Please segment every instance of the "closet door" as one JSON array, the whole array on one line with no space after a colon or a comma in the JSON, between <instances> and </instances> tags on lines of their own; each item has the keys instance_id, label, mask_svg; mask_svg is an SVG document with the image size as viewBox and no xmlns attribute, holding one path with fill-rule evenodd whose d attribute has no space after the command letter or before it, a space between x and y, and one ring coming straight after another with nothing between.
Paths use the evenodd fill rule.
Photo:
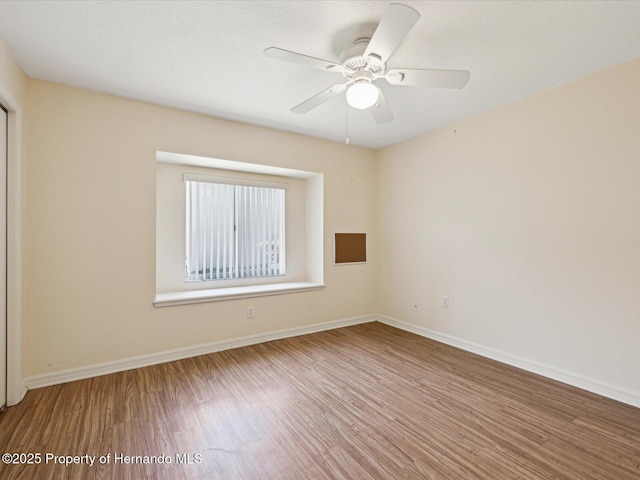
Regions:
<instances>
[{"instance_id":1,"label":"closet door","mask_svg":"<svg viewBox=\"0 0 640 480\"><path fill-rule=\"evenodd\" d=\"M7 397L7 392L6 388L7 382L7 296L7 286L6 282L7 276L7 164L7 112L0 104L0 409L6 405Z\"/></svg>"}]
</instances>

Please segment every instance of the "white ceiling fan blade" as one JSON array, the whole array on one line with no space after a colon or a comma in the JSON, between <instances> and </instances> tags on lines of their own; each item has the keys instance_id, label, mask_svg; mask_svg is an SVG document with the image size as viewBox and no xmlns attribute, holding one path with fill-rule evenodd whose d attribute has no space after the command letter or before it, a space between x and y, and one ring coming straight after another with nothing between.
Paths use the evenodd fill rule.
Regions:
<instances>
[{"instance_id":1,"label":"white ceiling fan blade","mask_svg":"<svg viewBox=\"0 0 640 480\"><path fill-rule=\"evenodd\" d=\"M397 4L390 4L384 14L364 53L364 57L373 56L382 63L384 64L404 39L411 29L420 18L420 14L412 8L405 5Z\"/></svg>"},{"instance_id":2,"label":"white ceiling fan blade","mask_svg":"<svg viewBox=\"0 0 640 480\"><path fill-rule=\"evenodd\" d=\"M296 106L291 109L292 112L300 114L306 113L339 94L345 91L349 83L345 84L337 84L317 94Z\"/></svg>"},{"instance_id":3,"label":"white ceiling fan blade","mask_svg":"<svg viewBox=\"0 0 640 480\"><path fill-rule=\"evenodd\" d=\"M393 113L392 113L380 88L378 88L378 93L379 93L377 102L370 109L372 115L377 124L381 124L386 123L394 119Z\"/></svg>"},{"instance_id":4,"label":"white ceiling fan blade","mask_svg":"<svg viewBox=\"0 0 640 480\"><path fill-rule=\"evenodd\" d=\"M395 85L416 86L459 89L464 87L468 82L470 78L470 72L466 70L436 70L404 69L390 69L384 77L391 84Z\"/></svg>"},{"instance_id":5,"label":"white ceiling fan blade","mask_svg":"<svg viewBox=\"0 0 640 480\"><path fill-rule=\"evenodd\" d=\"M273 58L309 67L340 73L347 70L342 65L329 61L282 49L275 47L271 47L264 50L264 55Z\"/></svg>"}]
</instances>

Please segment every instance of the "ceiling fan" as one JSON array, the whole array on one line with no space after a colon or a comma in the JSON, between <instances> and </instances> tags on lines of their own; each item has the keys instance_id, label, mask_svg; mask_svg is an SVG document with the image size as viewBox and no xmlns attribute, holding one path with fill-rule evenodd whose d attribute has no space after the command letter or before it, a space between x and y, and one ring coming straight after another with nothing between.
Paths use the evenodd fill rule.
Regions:
<instances>
[{"instance_id":1,"label":"ceiling fan","mask_svg":"<svg viewBox=\"0 0 640 480\"><path fill-rule=\"evenodd\" d=\"M265 56L341 74L348 80L344 83L339 83L328 88L292 108L292 112L302 114L310 111L339 94L345 92L347 103L354 108L370 110L375 121L379 124L389 122L394 118L381 90L374 82L382 78L392 85L446 88L463 88L470 79L470 72L465 70L437 70L398 68L387 70L387 61L419 19L421 15L411 7L400 4L390 4L371 38L359 38L341 54L340 63L321 59L274 47L267 48L264 52Z\"/></svg>"}]
</instances>

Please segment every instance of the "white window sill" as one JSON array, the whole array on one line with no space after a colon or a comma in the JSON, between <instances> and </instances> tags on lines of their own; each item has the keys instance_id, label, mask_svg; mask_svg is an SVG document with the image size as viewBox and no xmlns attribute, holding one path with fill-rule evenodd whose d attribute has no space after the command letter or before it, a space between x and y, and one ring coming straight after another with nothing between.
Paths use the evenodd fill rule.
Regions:
<instances>
[{"instance_id":1,"label":"white window sill","mask_svg":"<svg viewBox=\"0 0 640 480\"><path fill-rule=\"evenodd\" d=\"M325 285L321 283L305 282L293 282L287 283L246 286L199 290L195 290L180 292L162 293L156 294L154 302L154 307L160 307L227 300L292 293L296 292L317 290L325 288Z\"/></svg>"}]
</instances>

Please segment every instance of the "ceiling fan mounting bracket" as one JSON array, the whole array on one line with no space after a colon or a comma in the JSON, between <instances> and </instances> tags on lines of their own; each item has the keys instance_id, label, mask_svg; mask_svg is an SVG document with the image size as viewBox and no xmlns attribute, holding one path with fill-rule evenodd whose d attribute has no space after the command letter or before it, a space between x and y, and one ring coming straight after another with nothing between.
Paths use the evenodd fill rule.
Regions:
<instances>
[{"instance_id":1,"label":"ceiling fan mounting bracket","mask_svg":"<svg viewBox=\"0 0 640 480\"><path fill-rule=\"evenodd\" d=\"M360 37L355 40L352 44L343 51L340 57L342 65L344 64L353 58L362 57L371 39L367 37Z\"/></svg>"}]
</instances>

